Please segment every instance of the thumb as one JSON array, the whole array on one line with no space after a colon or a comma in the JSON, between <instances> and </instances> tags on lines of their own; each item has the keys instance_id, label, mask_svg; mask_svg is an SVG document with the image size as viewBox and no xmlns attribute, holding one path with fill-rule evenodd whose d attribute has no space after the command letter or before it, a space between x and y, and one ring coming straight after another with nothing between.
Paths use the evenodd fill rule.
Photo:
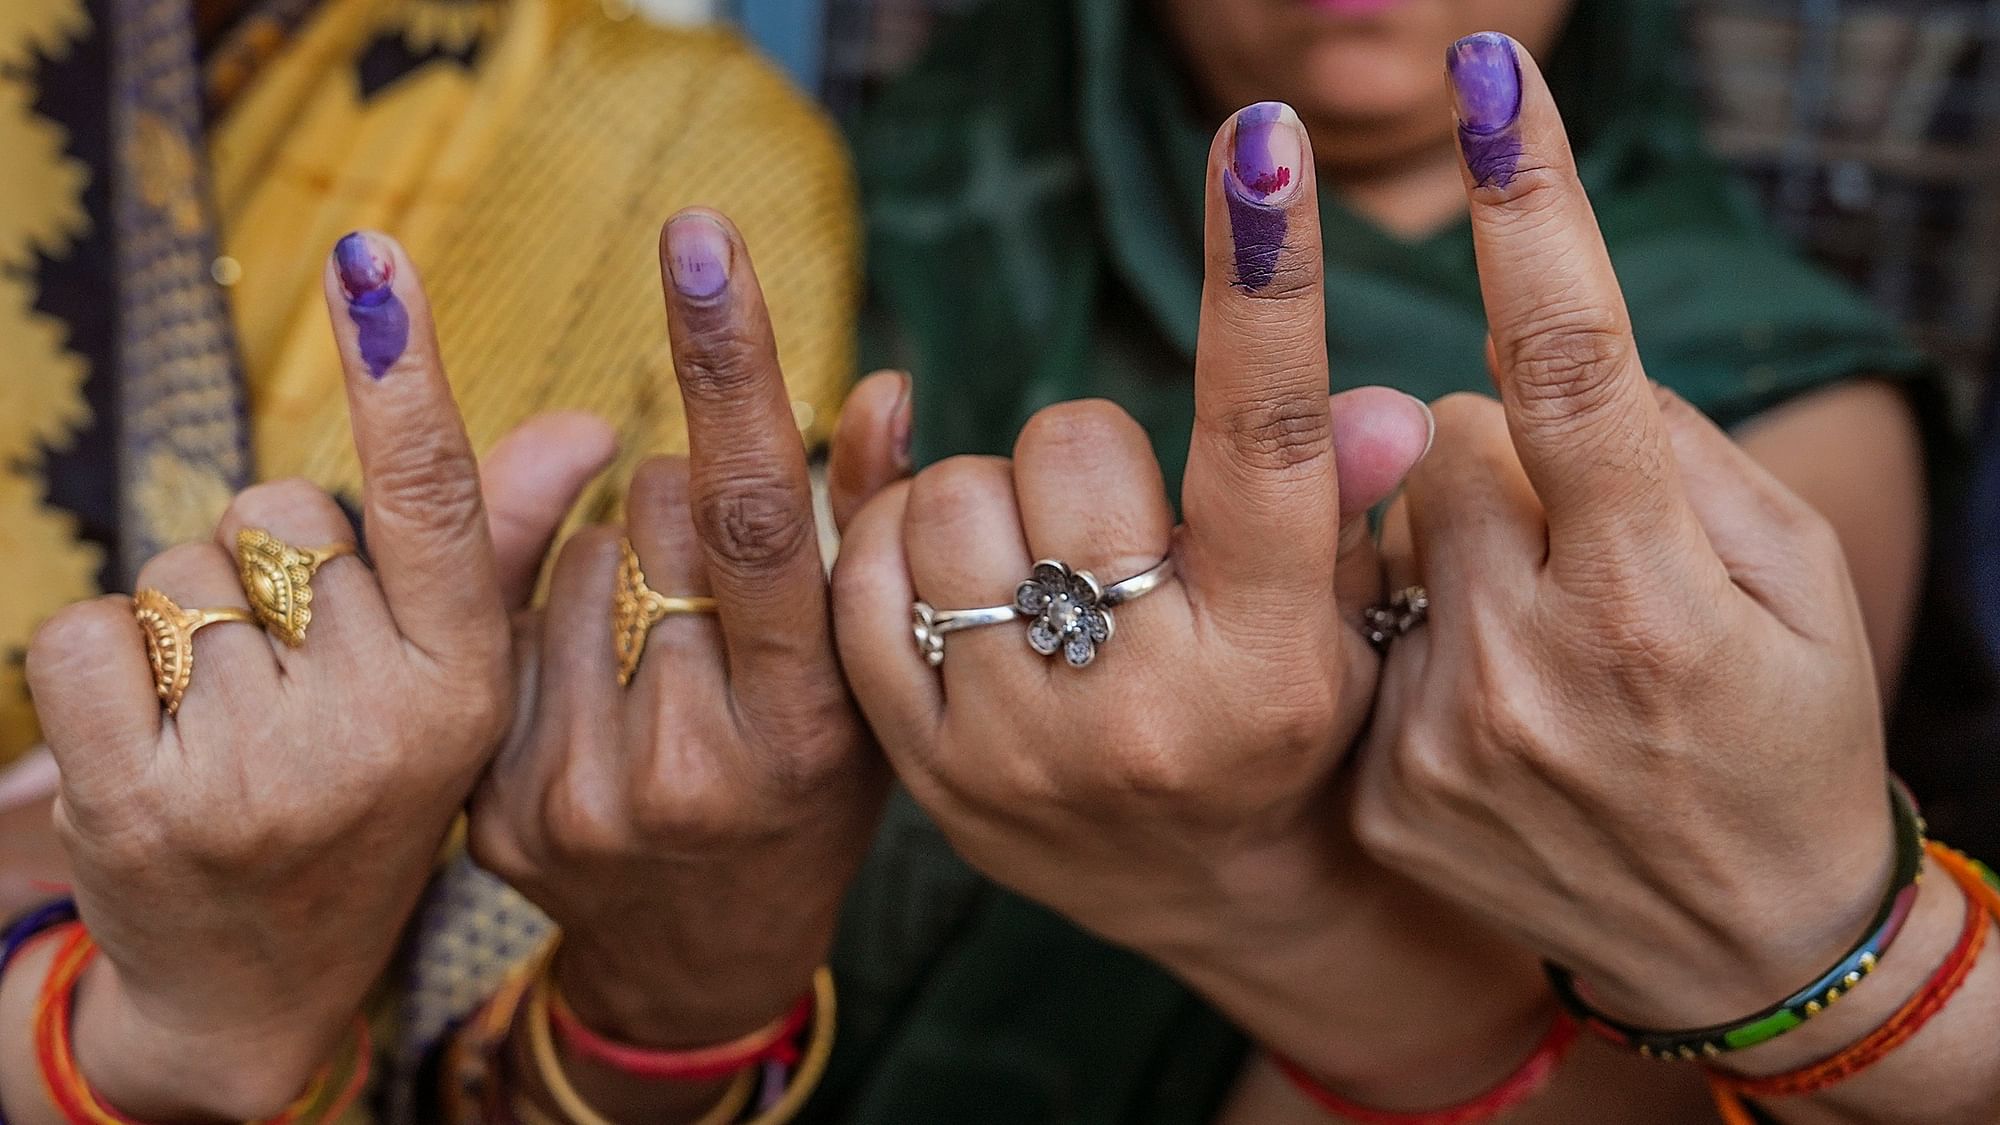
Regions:
<instances>
[{"instance_id":1,"label":"thumb","mask_svg":"<svg viewBox=\"0 0 2000 1125\"><path fill-rule=\"evenodd\" d=\"M1383 586L1376 542L1368 523L1368 511L1394 494L1408 474L1428 452L1435 433L1435 421L1428 406L1419 399L1388 387L1365 385L1330 397L1332 437L1341 488L1339 553L1336 563L1336 592L1348 615L1382 600Z\"/></svg>"},{"instance_id":2,"label":"thumb","mask_svg":"<svg viewBox=\"0 0 2000 1125\"><path fill-rule=\"evenodd\" d=\"M910 473L912 386L910 377L902 372L879 371L862 380L848 395L831 448L828 467L829 501L837 529L844 532L854 514L881 489Z\"/></svg>"},{"instance_id":3,"label":"thumb","mask_svg":"<svg viewBox=\"0 0 2000 1125\"><path fill-rule=\"evenodd\" d=\"M482 460L480 474L502 593L509 611L522 609L531 598L551 541L588 482L610 464L617 452L616 433L604 419L583 411L564 411L533 416L505 435Z\"/></svg>"}]
</instances>

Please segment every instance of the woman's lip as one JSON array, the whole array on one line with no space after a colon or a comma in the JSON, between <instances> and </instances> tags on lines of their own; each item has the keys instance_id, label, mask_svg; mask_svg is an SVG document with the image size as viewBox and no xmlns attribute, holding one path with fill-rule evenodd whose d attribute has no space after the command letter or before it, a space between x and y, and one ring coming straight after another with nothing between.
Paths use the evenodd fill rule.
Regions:
<instances>
[{"instance_id":1,"label":"woman's lip","mask_svg":"<svg viewBox=\"0 0 2000 1125\"><path fill-rule=\"evenodd\" d=\"M1314 8L1330 14L1353 17L1371 15L1396 6L1404 0L1305 0Z\"/></svg>"}]
</instances>

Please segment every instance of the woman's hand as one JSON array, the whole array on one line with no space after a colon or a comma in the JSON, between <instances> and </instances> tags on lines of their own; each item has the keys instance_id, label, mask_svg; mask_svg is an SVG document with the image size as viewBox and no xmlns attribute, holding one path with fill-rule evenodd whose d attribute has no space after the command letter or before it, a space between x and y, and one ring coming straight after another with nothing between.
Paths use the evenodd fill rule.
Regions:
<instances>
[{"instance_id":1,"label":"woman's hand","mask_svg":"<svg viewBox=\"0 0 2000 1125\"><path fill-rule=\"evenodd\" d=\"M840 902L873 834L889 774L851 701L837 662L807 467L757 280L740 236L714 213L686 211L666 224L660 253L675 367L689 424L690 458L653 458L638 469L626 500L626 526L588 528L561 550L545 610L524 620L518 644L533 703L474 798L470 839L474 856L546 910L563 929L555 982L585 1024L616 1041L676 1049L727 1041L769 1023L803 993L828 951ZM862 383L845 408L830 475L838 519L907 468L908 379L884 373ZM668 596L714 596L718 613L670 615L653 627L631 684L621 688L611 620L623 539L630 539L649 587ZM606 1114L651 1120L706 1107L704 1088L627 1085L578 1065L577 1087Z\"/></svg>"},{"instance_id":2,"label":"woman's hand","mask_svg":"<svg viewBox=\"0 0 2000 1125\"><path fill-rule=\"evenodd\" d=\"M1265 1040L1316 1051L1331 1018L1321 994L1343 941L1358 940L1352 907L1352 850L1325 799L1335 770L1368 714L1378 658L1357 628L1361 609L1381 599L1381 579L1364 515L1425 451L1429 419L1413 399L1376 387L1328 399L1317 199L1305 136L1288 107L1261 104L1244 111L1217 136L1208 191L1207 276L1196 370L1196 416L1178 529L1145 433L1117 407L1095 401L1047 408L1020 434L1012 459L955 457L888 491L857 515L835 572L838 633L849 678L899 776L963 855L991 877L1184 974ZM911 644L911 605L920 599L940 611L1008 604L1041 558L1092 572L1103 587L1146 571L1165 557L1175 568L1165 585L1113 609L1115 635L1099 628L1087 668L1032 650L1026 619L950 633L938 670Z\"/></svg>"},{"instance_id":3,"label":"woman's hand","mask_svg":"<svg viewBox=\"0 0 2000 1125\"><path fill-rule=\"evenodd\" d=\"M80 988L74 1040L84 1073L107 1101L139 1117L263 1118L291 1100L343 1034L388 958L454 816L510 721L512 690L504 584L525 587L559 518L606 451L601 424L560 417L510 439L491 461L497 558L479 473L440 365L426 300L402 249L378 235L345 238L325 275L363 472L368 558L334 557L313 576L310 631L295 649L250 623L215 623L195 636L193 677L176 715L164 715L131 599L117 595L67 608L42 627L27 657L38 714L61 771L55 823L71 858L80 913L103 952ZM178 546L148 563L137 580L191 610L247 606L233 554L239 530L258 527L302 549L353 543L351 522L331 497L300 481L256 485L235 498L212 541ZM7 1090L40 1088L32 1077L9 1070ZM23 1121L27 1111L10 1095L8 1114Z\"/></svg>"},{"instance_id":4,"label":"woman's hand","mask_svg":"<svg viewBox=\"0 0 2000 1125\"><path fill-rule=\"evenodd\" d=\"M1356 832L1374 857L1504 925L1536 950L1577 972L1605 1007L1639 1025L1698 1028L1756 1012L1792 992L1850 949L1884 896L1893 850L1880 721L1867 639L1837 543L1824 521L1682 402L1648 385L1619 290L1546 87L1528 56L1501 36L1463 40L1453 56L1477 250L1501 404L1466 395L1437 403L1438 447L1412 477L1385 536L1392 581L1422 583L1430 593L1429 625L1397 642L1389 657L1359 780Z\"/></svg>"}]
</instances>

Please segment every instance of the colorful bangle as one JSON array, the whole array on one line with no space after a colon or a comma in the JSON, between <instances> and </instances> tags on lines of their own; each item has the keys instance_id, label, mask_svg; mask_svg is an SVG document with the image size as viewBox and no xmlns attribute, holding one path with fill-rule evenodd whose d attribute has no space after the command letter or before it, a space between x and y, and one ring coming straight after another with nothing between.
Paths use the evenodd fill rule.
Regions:
<instances>
[{"instance_id":1,"label":"colorful bangle","mask_svg":"<svg viewBox=\"0 0 2000 1125\"><path fill-rule=\"evenodd\" d=\"M546 983L552 959L546 962L528 991L526 1016L530 1050L542 1087L556 1105L567 1125L613 1125L582 1098L570 1081L554 1047ZM756 1076L754 1069L746 1067L740 1069L716 1105L696 1121L694 1125L733 1125L755 1092Z\"/></svg>"},{"instance_id":2,"label":"colorful bangle","mask_svg":"<svg viewBox=\"0 0 2000 1125\"><path fill-rule=\"evenodd\" d=\"M1916 899L1925 851L1925 827L1911 797L1899 782L1891 781L1890 796L1895 825L1896 859L1886 895L1861 941L1829 970L1781 1002L1751 1016L1724 1024L1689 1030L1650 1030L1623 1023L1597 1011L1583 998L1571 972L1551 962L1545 966L1560 1003L1597 1035L1651 1058L1676 1059L1710 1058L1761 1044L1795 1028L1833 1004L1872 973L1903 928Z\"/></svg>"},{"instance_id":3,"label":"colorful bangle","mask_svg":"<svg viewBox=\"0 0 2000 1125\"><path fill-rule=\"evenodd\" d=\"M15 958L36 938L59 925L77 920L78 914L74 900L65 896L42 905L14 919L0 936L0 974L4 974Z\"/></svg>"},{"instance_id":4,"label":"colorful bangle","mask_svg":"<svg viewBox=\"0 0 2000 1125\"><path fill-rule=\"evenodd\" d=\"M1283 1074L1308 1098L1333 1115L1365 1125L1467 1125L1488 1121L1532 1098L1545 1087L1576 1039L1576 1024L1567 1014L1558 1011L1535 1051L1499 1085L1469 1101L1444 1109L1414 1112L1398 1112L1369 1108L1344 1099L1317 1082L1292 1060L1280 1055L1271 1056Z\"/></svg>"},{"instance_id":5,"label":"colorful bangle","mask_svg":"<svg viewBox=\"0 0 2000 1125\"><path fill-rule=\"evenodd\" d=\"M789 1065L798 1061L795 1040L813 1012L814 993L809 989L786 1014L757 1030L726 1043L698 1049L673 1051L643 1048L616 1043L590 1030L576 1015L553 984L551 972L543 972L535 984L557 1033L567 1048L585 1059L637 1079L652 1081L713 1081L748 1069L772 1059Z\"/></svg>"},{"instance_id":6,"label":"colorful bangle","mask_svg":"<svg viewBox=\"0 0 2000 1125\"><path fill-rule=\"evenodd\" d=\"M1709 1077L1719 1102L1725 1095L1755 1098L1811 1095L1865 1071L1910 1040L1932 1018L1941 1011L1969 977L1985 947L1994 922L2000 919L2000 887L1980 864L1935 841L1928 846L1929 854L1965 894L1965 919L1958 941L1926 983L1872 1033L1834 1055L1785 1073L1754 1078L1715 1072Z\"/></svg>"},{"instance_id":7,"label":"colorful bangle","mask_svg":"<svg viewBox=\"0 0 2000 1125\"><path fill-rule=\"evenodd\" d=\"M143 1125L136 1120L112 1109L99 1100L82 1075L72 1050L71 1025L75 987L98 950L81 922L70 921L54 930L62 939L37 999L33 1017L34 1043L40 1072L51 1101L71 1125ZM321 1112L321 1120L332 1120L354 1103L366 1085L372 1051L366 1021L357 1019L356 1061L348 1080ZM333 1070L331 1063L318 1071L303 1094L277 1116L266 1120L264 1125L296 1125L322 1098L329 1087Z\"/></svg>"}]
</instances>

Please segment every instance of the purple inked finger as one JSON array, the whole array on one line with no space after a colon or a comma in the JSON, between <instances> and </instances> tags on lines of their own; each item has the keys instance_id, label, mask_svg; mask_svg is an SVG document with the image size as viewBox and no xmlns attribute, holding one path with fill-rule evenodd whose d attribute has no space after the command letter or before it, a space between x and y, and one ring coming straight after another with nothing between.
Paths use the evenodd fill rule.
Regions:
<instances>
[{"instance_id":1,"label":"purple inked finger","mask_svg":"<svg viewBox=\"0 0 2000 1125\"><path fill-rule=\"evenodd\" d=\"M1288 231L1287 206L1296 192L1302 168L1304 147L1301 126L1293 110L1281 102L1262 102L1245 108L1236 115L1229 167L1224 172L1224 185L1235 252L1237 284L1255 291L1269 285L1275 276Z\"/></svg>"},{"instance_id":2,"label":"purple inked finger","mask_svg":"<svg viewBox=\"0 0 2000 1125\"><path fill-rule=\"evenodd\" d=\"M410 324L407 309L394 292L395 267L393 258L373 243L365 233L355 232L344 236L335 246L337 271L351 319L355 322L360 353L370 375L380 380L404 353L408 345Z\"/></svg>"},{"instance_id":3,"label":"purple inked finger","mask_svg":"<svg viewBox=\"0 0 2000 1125\"><path fill-rule=\"evenodd\" d=\"M1453 89L1461 151L1477 186L1507 186L1514 176L1523 149L1519 126L1521 103L1521 68L1513 42L1504 35L1485 31L1459 40L1447 49L1447 68Z\"/></svg>"}]
</instances>

